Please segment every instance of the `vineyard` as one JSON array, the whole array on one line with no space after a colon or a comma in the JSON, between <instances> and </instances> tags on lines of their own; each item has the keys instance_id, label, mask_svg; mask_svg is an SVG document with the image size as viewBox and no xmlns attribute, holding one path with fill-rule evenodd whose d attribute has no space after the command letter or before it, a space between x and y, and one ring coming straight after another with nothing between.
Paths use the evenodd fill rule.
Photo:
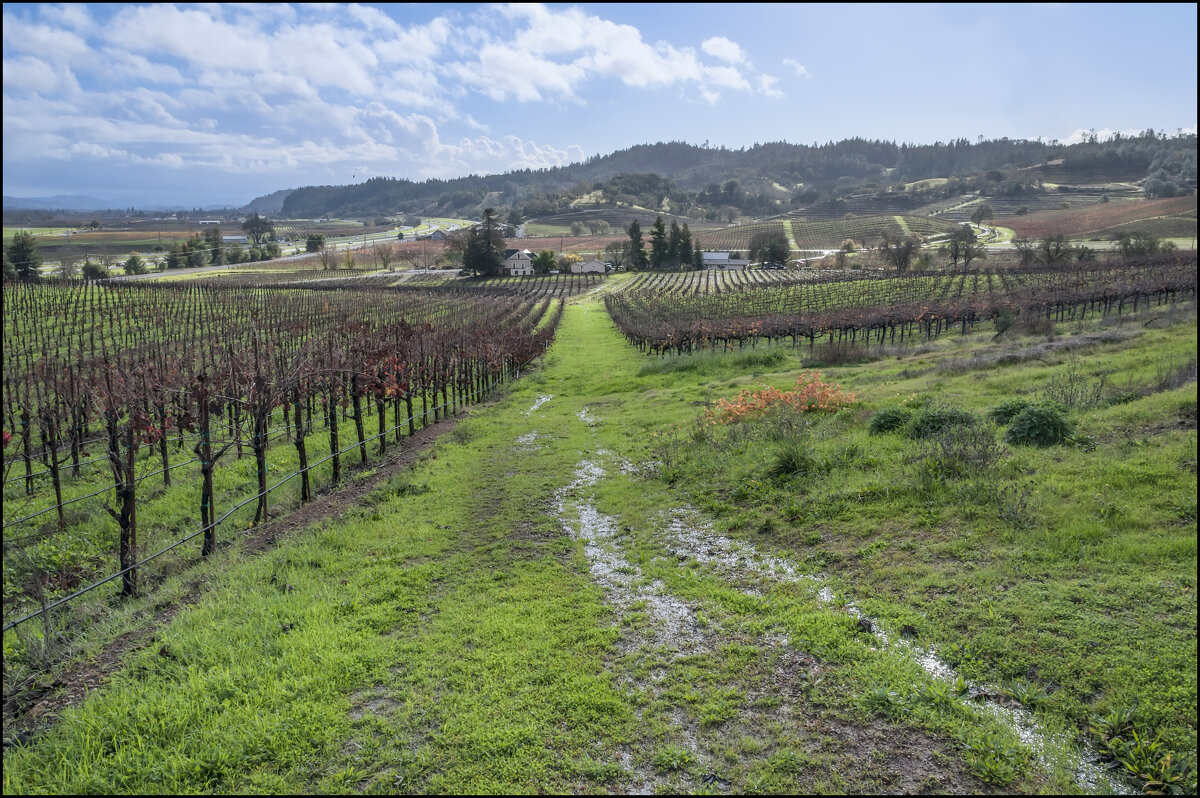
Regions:
<instances>
[{"instance_id":1,"label":"vineyard","mask_svg":"<svg viewBox=\"0 0 1200 798\"><path fill-rule=\"evenodd\" d=\"M805 221L806 217L799 215L789 215L778 219L731 226L717 230L708 230L695 233L694 237L704 250L729 251L747 251L754 236L765 233L788 236L798 250L822 250L838 248L847 238L866 246L879 241L885 234L904 235L915 233L927 237L950 232L956 227L955 223L918 216L878 216L822 221Z\"/></svg>"},{"instance_id":2,"label":"vineyard","mask_svg":"<svg viewBox=\"0 0 1200 798\"><path fill-rule=\"evenodd\" d=\"M308 270L299 272L274 274L258 272L227 274L206 279L204 283L224 286L259 287L275 286L316 290L357 291L373 292L380 291L421 292L427 295L475 297L486 296L521 297L527 299L567 298L590 290L602 284L606 275L594 274L569 274L479 278L463 278L450 271L436 271L414 274L365 270L340 270L325 272Z\"/></svg>"},{"instance_id":3,"label":"vineyard","mask_svg":"<svg viewBox=\"0 0 1200 798\"><path fill-rule=\"evenodd\" d=\"M352 467L384 458L402 439L479 400L545 350L554 334L563 306L549 297L418 290L388 291L366 285L354 291L229 288L205 283L118 284L17 284L4 286L4 629L42 614L38 632L46 640L91 618L110 596L142 593L194 554L208 555L237 531L266 521L279 506L310 501L319 489L345 483Z\"/></svg>"},{"instance_id":4,"label":"vineyard","mask_svg":"<svg viewBox=\"0 0 1200 798\"><path fill-rule=\"evenodd\" d=\"M1012 228L1017 235L1035 239L1060 233L1070 237L1104 232L1117 229L1153 229L1163 216L1174 221L1173 228L1187 229L1190 219L1190 235L1195 235L1197 199L1193 196L1139 202L1094 204L1087 207L1048 211L1005 220L1005 226Z\"/></svg>"},{"instance_id":5,"label":"vineyard","mask_svg":"<svg viewBox=\"0 0 1200 798\"><path fill-rule=\"evenodd\" d=\"M1061 318L1138 309L1142 305L1195 297L1197 261L1193 252L1175 257L1012 270L964 271L931 275L892 275L869 277L847 274L818 281L805 276L768 278L756 274L735 278L706 274L644 276L622 291L605 297L608 310L629 341L644 351L661 354L785 340L797 347L803 339L812 347L819 338L852 344L927 339L951 329L967 332L975 323L1032 314Z\"/></svg>"}]
</instances>

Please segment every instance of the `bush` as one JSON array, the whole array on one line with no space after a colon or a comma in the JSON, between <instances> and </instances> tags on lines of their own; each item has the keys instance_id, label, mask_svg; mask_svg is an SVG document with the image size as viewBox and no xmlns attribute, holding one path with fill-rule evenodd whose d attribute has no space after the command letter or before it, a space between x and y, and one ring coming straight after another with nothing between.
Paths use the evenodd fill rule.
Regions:
<instances>
[{"instance_id":1,"label":"bush","mask_svg":"<svg viewBox=\"0 0 1200 798\"><path fill-rule=\"evenodd\" d=\"M1020 413L1033 405L1030 401L1021 399L1007 401L991 409L988 413L990 419L999 424L1008 424L1016 416Z\"/></svg>"},{"instance_id":2,"label":"bush","mask_svg":"<svg viewBox=\"0 0 1200 798\"><path fill-rule=\"evenodd\" d=\"M959 424L955 423L930 436L922 445L922 454L938 463L944 477L959 478L986 472L1001 459L1005 451L996 439L996 428L988 424Z\"/></svg>"},{"instance_id":3,"label":"bush","mask_svg":"<svg viewBox=\"0 0 1200 798\"><path fill-rule=\"evenodd\" d=\"M880 434L893 432L903 427L911 420L913 413L911 409L903 407L884 408L874 415L870 421L869 430L871 434Z\"/></svg>"},{"instance_id":4,"label":"bush","mask_svg":"<svg viewBox=\"0 0 1200 798\"><path fill-rule=\"evenodd\" d=\"M1013 418L1005 436L1005 441L1010 444L1018 445L1049 446L1061 443L1070 438L1072 430L1071 424L1058 409L1049 406L1041 405L1028 407Z\"/></svg>"},{"instance_id":5,"label":"bush","mask_svg":"<svg viewBox=\"0 0 1200 798\"><path fill-rule=\"evenodd\" d=\"M784 391L771 387L764 388L758 391L742 390L733 402L720 398L714 407L706 411L703 417L712 424L727 424L763 415L777 408L788 408L795 412L835 412L856 402L855 396L842 390L839 385L823 382L820 372L801 372L792 391Z\"/></svg>"},{"instance_id":6,"label":"bush","mask_svg":"<svg viewBox=\"0 0 1200 798\"><path fill-rule=\"evenodd\" d=\"M923 439L939 433L955 425L964 425L969 426L975 424L978 419L972 414L964 411L948 408L925 408L914 414L905 428L907 436L914 439Z\"/></svg>"},{"instance_id":7,"label":"bush","mask_svg":"<svg viewBox=\"0 0 1200 798\"><path fill-rule=\"evenodd\" d=\"M82 278L89 280L107 279L110 276L109 271L103 264L87 261L82 268Z\"/></svg>"}]
</instances>

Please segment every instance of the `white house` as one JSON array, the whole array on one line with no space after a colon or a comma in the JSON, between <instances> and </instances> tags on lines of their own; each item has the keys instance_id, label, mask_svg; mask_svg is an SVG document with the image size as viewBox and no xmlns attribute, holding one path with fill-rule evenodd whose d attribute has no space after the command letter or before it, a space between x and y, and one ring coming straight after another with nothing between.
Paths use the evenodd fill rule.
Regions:
<instances>
[{"instance_id":1,"label":"white house","mask_svg":"<svg viewBox=\"0 0 1200 798\"><path fill-rule=\"evenodd\" d=\"M606 267L603 262L596 260L589 260L587 261L577 262L570 264L570 269L571 273L598 273L602 274L606 272Z\"/></svg>"},{"instance_id":2,"label":"white house","mask_svg":"<svg viewBox=\"0 0 1200 798\"><path fill-rule=\"evenodd\" d=\"M724 269L743 270L748 268L750 261L747 259L730 259L730 252L702 252L703 261L705 269Z\"/></svg>"},{"instance_id":3,"label":"white house","mask_svg":"<svg viewBox=\"0 0 1200 798\"><path fill-rule=\"evenodd\" d=\"M505 251L505 255L502 267L503 274L511 276L529 276L534 274L534 269L532 265L532 253L528 250L509 249Z\"/></svg>"}]
</instances>

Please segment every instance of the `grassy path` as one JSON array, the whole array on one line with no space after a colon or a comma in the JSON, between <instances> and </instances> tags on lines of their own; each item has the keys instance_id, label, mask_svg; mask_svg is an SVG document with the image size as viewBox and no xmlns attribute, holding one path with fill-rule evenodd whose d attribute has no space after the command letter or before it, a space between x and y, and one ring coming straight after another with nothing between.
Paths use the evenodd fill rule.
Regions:
<instances>
[{"instance_id":1,"label":"grassy path","mask_svg":"<svg viewBox=\"0 0 1200 798\"><path fill-rule=\"evenodd\" d=\"M785 218L783 222L784 231L787 237L789 248L793 252L801 250L799 244L796 238L791 219Z\"/></svg>"},{"instance_id":2,"label":"grassy path","mask_svg":"<svg viewBox=\"0 0 1200 798\"><path fill-rule=\"evenodd\" d=\"M30 744L5 752L4 792L679 792L975 792L988 787L977 776L1006 779L1011 788L1072 791L1076 765L1074 748L941 692L923 648L882 638L841 589L778 552L718 533L671 483L649 476L661 437L694 419L720 378L741 381L753 358L726 357L712 374L656 370L626 346L599 303L571 305L545 361L493 406L475 411L407 473L368 495L346 521L298 533L291 543L214 575L207 600L185 610L106 688ZM916 685L904 716L883 712L871 691L888 684Z\"/></svg>"}]
</instances>

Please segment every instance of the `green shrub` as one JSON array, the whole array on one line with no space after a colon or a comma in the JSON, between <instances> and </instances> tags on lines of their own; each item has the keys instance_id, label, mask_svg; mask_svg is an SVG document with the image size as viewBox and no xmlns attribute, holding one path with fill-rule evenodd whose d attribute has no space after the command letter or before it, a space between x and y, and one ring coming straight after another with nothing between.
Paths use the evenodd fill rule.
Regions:
<instances>
[{"instance_id":1,"label":"green shrub","mask_svg":"<svg viewBox=\"0 0 1200 798\"><path fill-rule=\"evenodd\" d=\"M1070 438L1072 431L1071 424L1060 411L1052 407L1042 405L1028 407L1013 418L1005 436L1005 442L1015 445L1049 446L1061 443Z\"/></svg>"},{"instance_id":2,"label":"green shrub","mask_svg":"<svg viewBox=\"0 0 1200 798\"><path fill-rule=\"evenodd\" d=\"M869 428L870 434L881 434L895 431L905 426L912 417L913 413L911 409L903 407L893 407L881 410L872 417Z\"/></svg>"},{"instance_id":3,"label":"green shrub","mask_svg":"<svg viewBox=\"0 0 1200 798\"><path fill-rule=\"evenodd\" d=\"M1008 424L1013 418L1026 409L1034 405L1032 402L1022 399L1017 399L1004 402L997 406L991 409L988 413L989 418L999 424Z\"/></svg>"},{"instance_id":4,"label":"green shrub","mask_svg":"<svg viewBox=\"0 0 1200 798\"><path fill-rule=\"evenodd\" d=\"M785 479L797 476L804 476L825 470L825 464L813 456L804 443L788 443L781 447L768 470L769 475L776 479Z\"/></svg>"},{"instance_id":5,"label":"green shrub","mask_svg":"<svg viewBox=\"0 0 1200 798\"><path fill-rule=\"evenodd\" d=\"M939 433L955 425L962 425L969 426L975 424L978 419L973 414L956 409L935 407L923 409L914 414L905 427L905 432L908 437L915 439L923 439Z\"/></svg>"}]
</instances>

